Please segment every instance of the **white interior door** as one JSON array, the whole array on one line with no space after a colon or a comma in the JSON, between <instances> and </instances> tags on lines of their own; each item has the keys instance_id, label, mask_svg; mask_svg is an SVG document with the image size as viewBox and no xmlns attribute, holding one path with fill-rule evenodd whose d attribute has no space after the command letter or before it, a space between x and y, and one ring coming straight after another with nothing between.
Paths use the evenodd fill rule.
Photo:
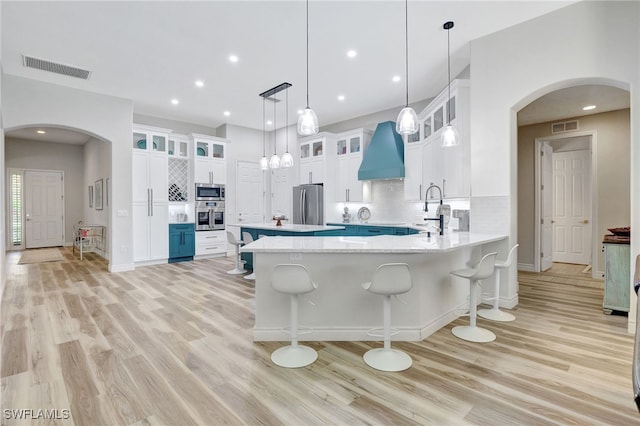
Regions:
<instances>
[{"instance_id":1,"label":"white interior door","mask_svg":"<svg viewBox=\"0 0 640 426\"><path fill-rule=\"evenodd\" d=\"M279 213L284 214L287 218L291 218L292 212L292 184L291 182L292 168L280 168L271 171L271 210L272 214Z\"/></svg>"},{"instance_id":2,"label":"white interior door","mask_svg":"<svg viewBox=\"0 0 640 426\"><path fill-rule=\"evenodd\" d=\"M244 223L261 223L264 219L264 195L263 172L260 168L257 162L236 161L236 180L237 184L236 193L236 223L240 225Z\"/></svg>"},{"instance_id":3,"label":"white interior door","mask_svg":"<svg viewBox=\"0 0 640 426\"><path fill-rule=\"evenodd\" d=\"M25 186L24 190L25 202L25 249L33 248L62 246L64 241L63 228L64 230L62 172L34 171L25 171Z\"/></svg>"},{"instance_id":4,"label":"white interior door","mask_svg":"<svg viewBox=\"0 0 640 426\"><path fill-rule=\"evenodd\" d=\"M552 267L553 257L553 185L553 154L552 147L546 142L541 145L541 191L540 195L541 205L541 217L542 221L541 230L541 267L541 271L547 270Z\"/></svg>"},{"instance_id":5,"label":"white interior door","mask_svg":"<svg viewBox=\"0 0 640 426\"><path fill-rule=\"evenodd\" d=\"M582 264L591 264L591 251L590 246L591 236L590 213L590 155L588 150L576 150L578 151L558 152L553 153L554 205L554 222L553 226L554 244L553 261L560 262Z\"/></svg>"}]
</instances>

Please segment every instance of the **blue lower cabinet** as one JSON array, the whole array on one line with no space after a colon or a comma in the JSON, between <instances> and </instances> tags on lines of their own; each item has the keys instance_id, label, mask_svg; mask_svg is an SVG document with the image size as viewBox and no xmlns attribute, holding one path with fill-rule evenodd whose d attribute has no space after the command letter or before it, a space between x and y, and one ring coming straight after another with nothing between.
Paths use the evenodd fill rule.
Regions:
<instances>
[{"instance_id":1,"label":"blue lower cabinet","mask_svg":"<svg viewBox=\"0 0 640 426\"><path fill-rule=\"evenodd\" d=\"M192 260L195 254L195 228L194 224L169 224L169 263L173 263L178 262Z\"/></svg>"}]
</instances>

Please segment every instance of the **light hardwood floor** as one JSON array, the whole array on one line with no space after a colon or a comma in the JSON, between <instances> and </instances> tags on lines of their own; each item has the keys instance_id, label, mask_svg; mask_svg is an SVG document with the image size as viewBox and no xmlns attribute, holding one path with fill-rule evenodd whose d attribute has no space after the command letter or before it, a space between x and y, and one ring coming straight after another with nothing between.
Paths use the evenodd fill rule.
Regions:
<instances>
[{"instance_id":1,"label":"light hardwood floor","mask_svg":"<svg viewBox=\"0 0 640 426\"><path fill-rule=\"evenodd\" d=\"M520 291L515 323L493 323L479 318L479 324L497 333L497 341L486 344L467 343L452 336L450 327L469 321L463 317L421 342L393 343L413 356L413 367L401 373L383 373L368 368L360 358L368 348L381 346L376 342L312 342L320 357L311 367L289 370L274 366L268 357L281 343L252 343L253 309L253 283L224 273L233 267L232 259L225 258L139 268L132 272L109 274L104 260L90 252L83 261L64 248L65 261L18 266L19 253L9 253L6 258L8 275L1 304L2 363L1 368L2 425L33 423L12 419L11 409L33 409L57 409L60 418L69 410L70 418L57 420L55 424L96 425L203 425L238 424L297 425L350 424L399 425L418 424L451 425L627 425L640 423L632 398L631 367L634 337L626 333L626 317L602 314L602 290L529 273L519 275ZM50 424L40 417L33 424Z\"/></svg>"}]
</instances>

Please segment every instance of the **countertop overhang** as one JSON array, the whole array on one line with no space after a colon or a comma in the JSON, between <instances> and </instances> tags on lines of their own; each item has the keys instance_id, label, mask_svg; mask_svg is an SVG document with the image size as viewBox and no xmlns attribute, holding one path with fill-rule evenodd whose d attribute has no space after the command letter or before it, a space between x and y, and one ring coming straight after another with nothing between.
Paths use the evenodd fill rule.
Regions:
<instances>
[{"instance_id":1,"label":"countertop overhang","mask_svg":"<svg viewBox=\"0 0 640 426\"><path fill-rule=\"evenodd\" d=\"M274 223L246 223L237 225L244 228L260 229L285 231L292 232L311 232L320 231L339 230L343 230L346 228L342 226L314 225L292 224L283 224L278 226Z\"/></svg>"},{"instance_id":2,"label":"countertop overhang","mask_svg":"<svg viewBox=\"0 0 640 426\"><path fill-rule=\"evenodd\" d=\"M242 247L240 252L265 253L284 253L288 252L311 253L444 253L463 248L503 240L507 235L486 234L471 232L451 232L442 236L438 235L428 237L424 234L418 234L402 236L387 235L360 237L335 236L331 237L290 237L286 236L264 237Z\"/></svg>"}]
</instances>

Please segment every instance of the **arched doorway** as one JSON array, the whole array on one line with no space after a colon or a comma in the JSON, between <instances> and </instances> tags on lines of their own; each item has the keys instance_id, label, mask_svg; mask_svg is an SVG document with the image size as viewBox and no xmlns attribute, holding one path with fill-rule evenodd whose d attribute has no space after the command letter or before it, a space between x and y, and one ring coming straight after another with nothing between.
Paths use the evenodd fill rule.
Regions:
<instances>
[{"instance_id":1,"label":"arched doorway","mask_svg":"<svg viewBox=\"0 0 640 426\"><path fill-rule=\"evenodd\" d=\"M8 250L73 244L73 225L79 222L100 224L110 229L109 185L111 172L111 143L96 135L81 129L43 124L4 129L5 150L4 165L6 172L6 183L3 188L7 195L5 233L7 237L3 242ZM30 177L48 177L51 189L32 185ZM110 259L110 248L108 235L99 248L99 254ZM93 188L99 185L102 190L100 202L95 198L89 203L89 187ZM38 226L31 225L38 220L36 212L51 212L46 217L47 222ZM56 176L60 176L59 195L54 189ZM61 235L59 239L52 238L58 231ZM34 238L40 236L47 234L47 238Z\"/></svg>"},{"instance_id":2,"label":"arched doorway","mask_svg":"<svg viewBox=\"0 0 640 426\"><path fill-rule=\"evenodd\" d=\"M563 189L559 185L561 179L551 180L545 185L542 165L546 162L541 147L546 146L549 154L573 158L583 152L589 155L590 191L582 193L589 199L589 207L581 212L575 211L576 221L582 222L574 226L574 235L582 235L578 230L580 226L587 227L590 233L589 243L590 261L584 263L584 271L591 273L587 277L601 279L604 271L604 256L601 250L602 237L609 227L628 226L630 222L630 145L630 97L628 88L618 82L599 79L563 82L538 91L519 104L518 115L517 161L518 225L518 239L521 245L519 253L519 270L536 271L544 270L545 260L567 262L566 258L559 256L557 261L548 251L555 239L560 240L563 234L559 229L556 233L557 212L570 208L571 197L569 193L566 200L560 198ZM545 198L550 205L555 208L545 210ZM581 108L595 104L595 109L582 110ZM547 163L556 168L557 163Z\"/></svg>"}]
</instances>

